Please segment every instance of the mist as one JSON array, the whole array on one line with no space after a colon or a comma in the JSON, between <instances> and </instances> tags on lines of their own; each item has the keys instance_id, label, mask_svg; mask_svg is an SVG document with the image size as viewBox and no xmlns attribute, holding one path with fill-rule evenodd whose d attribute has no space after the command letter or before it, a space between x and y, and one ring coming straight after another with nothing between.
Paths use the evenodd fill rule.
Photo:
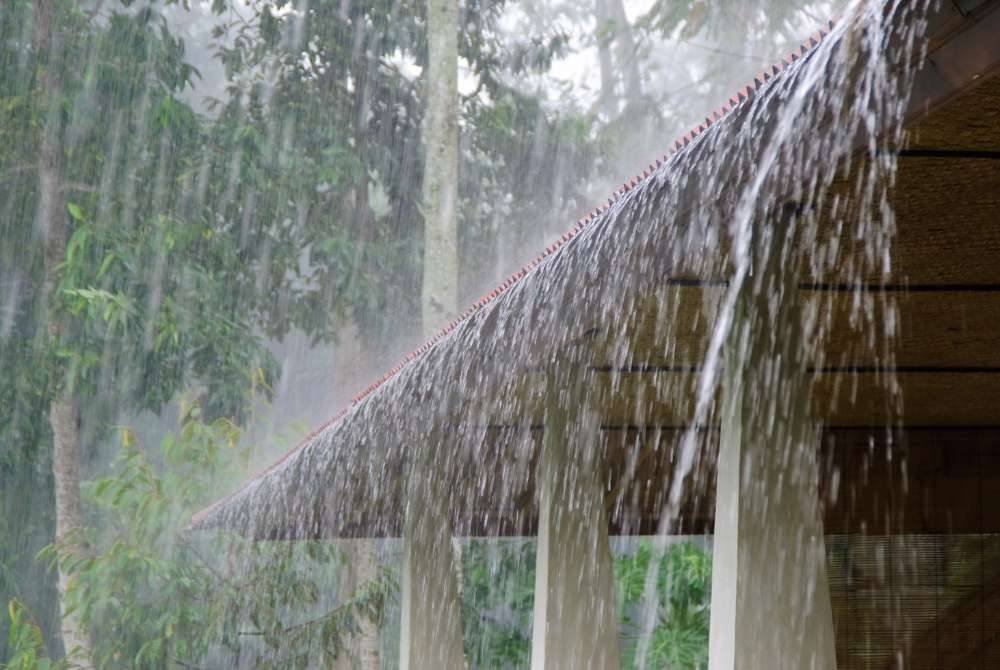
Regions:
<instances>
[{"instance_id":1,"label":"mist","mask_svg":"<svg viewBox=\"0 0 1000 670\"><path fill-rule=\"evenodd\" d=\"M847 8L847 2L655 0L411 2L407 0L90 0L7 0L0 9L0 441L0 599L11 608L0 624L0 668L398 668L404 616L402 524L387 523L378 539L304 526L283 532L261 521L194 532L191 518L234 494L263 474L308 466L279 459L347 416L372 420L347 438L329 438L331 462L315 456L316 473L329 466L376 497L395 495L375 485L401 468L396 453L425 436L405 414L425 411L434 381L510 391L474 407L472 429L442 424L471 443L461 462L485 455L486 431L513 430L511 454L541 440L530 402L495 381L511 369L534 371L552 362L531 349L549 341L571 352L577 341L538 305L597 289L551 278L549 298L529 293L532 319L498 318L486 326L508 339L486 346L478 335L438 335L538 257L620 191L735 96ZM701 530L667 535L647 529L610 540L619 620L623 667L707 668L712 539ZM532 606L539 544L528 533L468 533L453 540L467 667L531 668ZM397 384L398 401L387 415L364 403L374 386L426 343L450 337L494 357L459 376L442 357L439 375ZM597 337L635 325L628 313L644 280L613 274L598 311L612 315ZM308 500L274 499L259 512L314 518L339 488L304 478L288 485L311 493ZM680 267L715 235L698 220L670 257ZM616 225L617 209L598 223L642 251L667 244ZM650 221L671 225L653 201L634 205ZM348 451L384 445L386 431L396 440L384 457ZM775 217L779 207L761 195L736 213L759 206ZM845 156L855 137L837 137L827 143ZM721 202L750 195L705 188ZM590 274L608 255L595 241ZM781 148L807 134L798 127L781 138ZM434 22L453 11L457 32ZM752 137L741 148L768 149L767 141ZM831 184L834 176L818 170L811 183ZM830 116L855 119L837 106ZM674 634L676 645L652 644Z\"/></svg>"}]
</instances>

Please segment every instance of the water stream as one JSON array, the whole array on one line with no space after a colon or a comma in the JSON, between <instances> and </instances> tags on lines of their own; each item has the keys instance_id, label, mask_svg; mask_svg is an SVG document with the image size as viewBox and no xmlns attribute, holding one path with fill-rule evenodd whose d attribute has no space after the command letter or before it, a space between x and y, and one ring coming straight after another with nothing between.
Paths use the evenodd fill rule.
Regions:
<instances>
[{"instance_id":1,"label":"water stream","mask_svg":"<svg viewBox=\"0 0 1000 670\"><path fill-rule=\"evenodd\" d=\"M574 234L395 371L290 456L209 514L204 525L225 527L249 538L301 538L335 535L400 535L406 502L402 482L413 463L425 460L452 493L449 503L457 534L529 534L535 521L530 498L546 416L545 383L569 390L582 382L589 396L581 402L601 413L602 435L614 426L660 427L672 415L683 436L654 447L673 464L658 494L657 556L696 498L712 488L709 443L719 421L718 391L727 344L733 337L783 336L784 326L768 319L795 295L802 299L802 342L792 350L802 371L862 365L878 368L889 432L902 413L892 355L897 321L894 293L868 289L892 281L894 151L902 142L909 87L923 56L926 3L857 1L820 43L756 84L735 107L662 160L574 229ZM744 382L758 388L759 425L779 429L793 400L772 390L779 380L763 375ZM643 669L657 618L658 558L648 566L638 658ZM829 335L846 310L855 338L846 350L828 352ZM605 459L610 441L577 431L576 444L582 457L595 449ZM627 520L641 514L631 496L617 496L611 517ZM652 319L656 345L636 351L635 334ZM766 283L769 266L797 275L798 282ZM622 443L621 460L634 462L645 438ZM701 291L696 318L677 307L694 291ZM830 402L852 403L850 374ZM739 304L770 306L739 321ZM838 285L839 291L809 290L817 285ZM659 370L639 379L642 368ZM815 407L822 415L836 408Z\"/></svg>"}]
</instances>

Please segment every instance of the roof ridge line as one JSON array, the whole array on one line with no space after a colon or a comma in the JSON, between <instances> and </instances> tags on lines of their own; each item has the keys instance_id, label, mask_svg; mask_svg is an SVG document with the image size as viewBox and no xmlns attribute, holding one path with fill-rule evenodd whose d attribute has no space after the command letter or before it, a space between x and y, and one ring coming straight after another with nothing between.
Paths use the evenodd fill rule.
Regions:
<instances>
[{"instance_id":1,"label":"roof ridge line","mask_svg":"<svg viewBox=\"0 0 1000 670\"><path fill-rule=\"evenodd\" d=\"M205 519L216 509L258 480L279 467L323 432L340 421L412 362L420 357L473 316L505 294L513 286L574 239L593 222L634 189L649 179L659 168L688 147L711 127L728 116L734 110L752 99L768 82L803 58L825 40L840 19L837 15L826 22L825 29L821 28L812 34L786 57L754 77L753 82L741 88L725 103L711 112L702 123L680 136L661 157L655 159L640 173L628 180L608 198L607 203L602 203L578 220L574 227L549 244L543 251L471 305L422 344L404 356L402 360L349 400L347 404L305 436L270 465L231 493L196 514L192 519L192 526Z\"/></svg>"},{"instance_id":2,"label":"roof ridge line","mask_svg":"<svg viewBox=\"0 0 1000 670\"><path fill-rule=\"evenodd\" d=\"M425 342L404 356L402 360L385 373L376 381L352 397L345 409L349 409L363 400L410 362L423 354L465 321L501 295L558 250L575 237L589 224L611 208L619 200L647 179L664 163L682 150L710 127L724 118L737 107L754 97L766 82L804 57L823 41L834 27L839 17L834 17L826 23L826 30L821 28L812 34L785 58L781 59L781 67L773 66L771 76L765 70L761 77L755 76L753 82L741 88L725 103L711 112L704 122L681 136L666 153L649 164L644 170L625 182L608 200L577 221L574 227L549 244L542 252L481 297Z\"/></svg>"}]
</instances>

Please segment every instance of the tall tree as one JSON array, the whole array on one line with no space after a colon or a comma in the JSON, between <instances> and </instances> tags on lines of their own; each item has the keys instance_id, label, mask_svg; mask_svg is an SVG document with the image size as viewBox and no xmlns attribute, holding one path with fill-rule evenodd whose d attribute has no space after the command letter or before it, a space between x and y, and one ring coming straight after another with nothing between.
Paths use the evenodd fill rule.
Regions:
<instances>
[{"instance_id":1,"label":"tall tree","mask_svg":"<svg viewBox=\"0 0 1000 670\"><path fill-rule=\"evenodd\" d=\"M313 3L309 12L285 12L290 2L254 4L259 13L234 19L242 32L221 50L233 90L214 118L198 117L179 95L190 77L182 49L154 4L122 9L130 3L104 2L99 17L69 0L13 0L0 6L4 66L0 71L0 226L6 239L32 243L0 247L0 283L23 276L16 341L1 339L0 438L8 445L11 409L33 420L32 433L46 464L45 499L54 478L75 483L61 524L80 529L79 478L99 474L91 465L82 474L53 442L75 446L75 464L100 462L107 453L109 429L125 411L159 410L187 385L200 385L206 417L235 417L245 405L244 390L273 376L273 363L261 349L260 333L278 339L294 327L319 340L335 335L334 318L357 323L366 343L401 312L434 330L453 314L455 301L437 316L422 317L419 256L410 252L425 223L418 214L424 168L448 188L446 215L429 218L464 222L452 237L477 253L449 254L456 267L465 255L463 282L447 271L449 292L468 291L491 247L496 221L534 233L540 208L547 212L565 176L550 168L554 156L568 165L587 128L578 121L564 134L542 106L509 82L521 67L544 68L550 45L528 52L527 65L511 65L495 40L499 3L468 2L466 31L448 30L488 95L450 98L451 176L423 165L418 151L421 116L438 96L406 75L394 56L400 52L423 65L427 9L422 1L373 0L365 3ZM108 518L84 495L88 533L60 532L61 546L98 555ZM95 656L135 648L136 635L111 640L103 621L128 621L133 611L112 619L99 612L91 621ZM30 49L35 5L52 12L45 50ZM470 158L457 188L457 108L462 104ZM451 63L451 91L455 88L457 56L429 61ZM141 620L134 628L150 631L156 622ZM138 662L122 651L120 665ZM46 77L50 62L62 69ZM59 565L67 577L73 560ZM50 467L53 453L64 465Z\"/></svg>"},{"instance_id":2,"label":"tall tree","mask_svg":"<svg viewBox=\"0 0 1000 670\"><path fill-rule=\"evenodd\" d=\"M599 98L599 106L609 119L613 119L619 111L620 102L635 104L641 96L641 81L639 72L640 56L632 27L628 20L622 0L595 0L595 12L601 80L601 90ZM621 88L617 85L620 78Z\"/></svg>"},{"instance_id":3,"label":"tall tree","mask_svg":"<svg viewBox=\"0 0 1000 670\"><path fill-rule=\"evenodd\" d=\"M193 205L191 179L182 177L202 143L194 113L174 97L188 84L193 70L182 59L183 47L151 8L97 15L68 0L15 0L5 6L0 36L6 67L0 70L0 175L5 194L0 227L22 252L5 251L1 280L22 278L15 305L16 341L0 341L6 375L0 378L0 396L18 398L15 404L0 403L5 448L29 451L50 467L54 491L54 538L60 549L57 565L63 648L87 662L95 645L69 596L77 567L91 556L80 487L85 465L121 412L162 408L183 385L201 382L209 392L212 416L229 415L245 405L247 379L269 380L274 366L262 349L251 321L271 299L259 280L241 259L240 231ZM37 398L45 430L9 430L9 422L23 423L24 397ZM44 520L49 512L42 506L34 515Z\"/></svg>"},{"instance_id":4,"label":"tall tree","mask_svg":"<svg viewBox=\"0 0 1000 670\"><path fill-rule=\"evenodd\" d=\"M55 23L58 19L54 0L33 0L33 48L39 65L44 123L41 127L37 166L38 182L36 225L44 246L44 261L42 299L48 338L53 346L58 346L68 332L65 317L52 308L62 267L65 261L68 227L64 189L62 135L62 117L61 45ZM53 438L52 464L55 486L56 512L56 540L64 544L79 544L83 521L80 488L81 467L80 412L78 403L66 380L59 380L50 402L48 415ZM86 659L90 654L89 634L65 601L70 576L63 563L57 567L62 616L62 641L67 654L77 654Z\"/></svg>"},{"instance_id":5,"label":"tall tree","mask_svg":"<svg viewBox=\"0 0 1000 670\"><path fill-rule=\"evenodd\" d=\"M428 339L458 313L459 245L458 214L459 164L459 115L461 111L458 88L458 57L459 13L458 0L427 0L427 62L425 88L425 114L423 124L424 166L421 209L424 221L424 243L421 311L422 333ZM461 544L453 538L452 546L455 557L456 583L461 595Z\"/></svg>"},{"instance_id":6,"label":"tall tree","mask_svg":"<svg viewBox=\"0 0 1000 670\"><path fill-rule=\"evenodd\" d=\"M427 50L426 107L423 132L425 153L422 206L424 222L424 240L422 302L422 331L428 337L457 313L458 249L457 204L458 174L458 120L459 106L457 76L458 62L458 0L427 0Z\"/></svg>"}]
</instances>

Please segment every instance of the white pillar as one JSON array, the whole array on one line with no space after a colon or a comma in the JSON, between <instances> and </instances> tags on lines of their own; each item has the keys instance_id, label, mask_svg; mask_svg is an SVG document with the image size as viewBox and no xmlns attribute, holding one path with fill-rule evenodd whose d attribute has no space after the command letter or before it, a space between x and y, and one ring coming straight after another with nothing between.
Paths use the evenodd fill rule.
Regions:
<instances>
[{"instance_id":1,"label":"white pillar","mask_svg":"<svg viewBox=\"0 0 1000 670\"><path fill-rule=\"evenodd\" d=\"M826 572L823 529L818 490L819 431L810 418L810 402L801 314L797 304L797 273L782 266L794 267L776 242L770 254L758 252L751 282L738 301L725 357L713 561L709 670L836 670L832 609Z\"/></svg>"},{"instance_id":2,"label":"white pillar","mask_svg":"<svg viewBox=\"0 0 1000 670\"><path fill-rule=\"evenodd\" d=\"M542 452L538 470L539 515L531 666L532 670L619 670L619 654L612 565L608 536L608 521L604 503L599 446L599 427L587 406L582 384L561 390L551 378L547 382L545 422Z\"/></svg>"},{"instance_id":3,"label":"white pillar","mask_svg":"<svg viewBox=\"0 0 1000 670\"><path fill-rule=\"evenodd\" d=\"M462 670L465 666L461 617L461 602L455 556L452 544L451 522L447 510L447 477L442 473L436 473L429 462L415 464L410 477L403 540L403 561L401 581L401 607L400 670Z\"/></svg>"}]
</instances>

